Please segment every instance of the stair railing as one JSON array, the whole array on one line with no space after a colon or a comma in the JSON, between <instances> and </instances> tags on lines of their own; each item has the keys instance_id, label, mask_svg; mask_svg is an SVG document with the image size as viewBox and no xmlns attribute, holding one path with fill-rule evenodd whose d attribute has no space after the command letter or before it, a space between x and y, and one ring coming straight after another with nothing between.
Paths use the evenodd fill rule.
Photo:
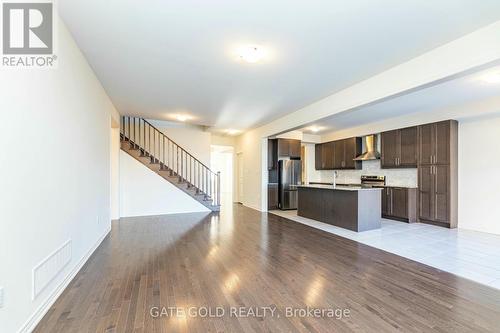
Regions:
<instances>
[{"instance_id":1,"label":"stair railing","mask_svg":"<svg viewBox=\"0 0 500 333\"><path fill-rule=\"evenodd\" d=\"M139 149L141 157L149 157L152 164L159 164L160 171L170 172L170 176L174 176L178 177L178 181L187 183L188 188L194 187L197 195L203 195L205 200L211 201L212 205L220 206L221 202L220 197L220 172L214 172L208 167L179 145L143 118L139 118L126 116L121 116L120 129L122 138L130 143L131 149Z\"/></svg>"}]
</instances>

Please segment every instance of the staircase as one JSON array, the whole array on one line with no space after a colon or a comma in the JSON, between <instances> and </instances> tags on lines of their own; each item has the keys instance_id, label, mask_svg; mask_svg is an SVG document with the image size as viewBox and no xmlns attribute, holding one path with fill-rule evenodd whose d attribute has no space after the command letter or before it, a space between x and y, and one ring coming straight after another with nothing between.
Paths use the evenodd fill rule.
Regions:
<instances>
[{"instance_id":1,"label":"staircase","mask_svg":"<svg viewBox=\"0 0 500 333\"><path fill-rule=\"evenodd\" d=\"M120 131L121 149L174 185L211 210L216 211L220 211L220 172L215 173L209 168L144 119L125 116L121 117Z\"/></svg>"}]
</instances>

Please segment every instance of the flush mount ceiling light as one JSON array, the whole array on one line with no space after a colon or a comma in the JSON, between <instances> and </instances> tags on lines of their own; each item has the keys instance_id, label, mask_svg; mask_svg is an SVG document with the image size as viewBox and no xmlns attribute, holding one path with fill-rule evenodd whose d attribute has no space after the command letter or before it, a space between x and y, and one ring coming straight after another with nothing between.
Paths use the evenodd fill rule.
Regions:
<instances>
[{"instance_id":1,"label":"flush mount ceiling light","mask_svg":"<svg viewBox=\"0 0 500 333\"><path fill-rule=\"evenodd\" d=\"M191 117L187 115L179 114L177 115L175 115L175 119L181 122L185 122L191 119Z\"/></svg>"},{"instance_id":2,"label":"flush mount ceiling light","mask_svg":"<svg viewBox=\"0 0 500 333\"><path fill-rule=\"evenodd\" d=\"M256 63L264 59L265 55L265 52L262 47L261 47L254 45L246 45L244 46L240 46L237 51L237 53L240 59L248 63Z\"/></svg>"},{"instance_id":3,"label":"flush mount ceiling light","mask_svg":"<svg viewBox=\"0 0 500 333\"><path fill-rule=\"evenodd\" d=\"M480 80L486 83L495 84L500 83L500 69L485 74L480 77Z\"/></svg>"},{"instance_id":4,"label":"flush mount ceiling light","mask_svg":"<svg viewBox=\"0 0 500 333\"><path fill-rule=\"evenodd\" d=\"M240 131L238 130L233 129L229 129L225 131L227 132L226 133L229 135L236 135L240 133Z\"/></svg>"},{"instance_id":5,"label":"flush mount ceiling light","mask_svg":"<svg viewBox=\"0 0 500 333\"><path fill-rule=\"evenodd\" d=\"M312 126L308 128L309 131L315 133L316 133L322 130L324 128L316 126Z\"/></svg>"}]
</instances>

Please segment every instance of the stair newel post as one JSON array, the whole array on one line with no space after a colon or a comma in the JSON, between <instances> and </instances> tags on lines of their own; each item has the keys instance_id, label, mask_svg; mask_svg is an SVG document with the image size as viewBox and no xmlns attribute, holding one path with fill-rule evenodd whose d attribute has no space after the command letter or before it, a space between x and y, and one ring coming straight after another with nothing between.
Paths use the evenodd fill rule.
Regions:
<instances>
[{"instance_id":1,"label":"stair newel post","mask_svg":"<svg viewBox=\"0 0 500 333\"><path fill-rule=\"evenodd\" d=\"M217 204L219 207L221 203L220 198L221 189L220 188L220 177L221 173L219 170L217 173Z\"/></svg>"},{"instance_id":2,"label":"stair newel post","mask_svg":"<svg viewBox=\"0 0 500 333\"><path fill-rule=\"evenodd\" d=\"M197 169L197 165L196 161L192 162L194 163L194 182L196 189L196 193L199 193L198 178Z\"/></svg>"},{"instance_id":3,"label":"stair newel post","mask_svg":"<svg viewBox=\"0 0 500 333\"><path fill-rule=\"evenodd\" d=\"M186 180L187 178L187 152L183 150L182 151L183 153L181 161L182 165L182 175L183 180Z\"/></svg>"},{"instance_id":4,"label":"stair newel post","mask_svg":"<svg viewBox=\"0 0 500 333\"><path fill-rule=\"evenodd\" d=\"M212 174L209 170L208 173L209 178L208 182L209 186L208 192L209 190L209 197L210 195L211 199L213 199L212 186Z\"/></svg>"},{"instance_id":5,"label":"stair newel post","mask_svg":"<svg viewBox=\"0 0 500 333\"><path fill-rule=\"evenodd\" d=\"M134 141L133 146L134 150L136 147L136 134L135 136L136 132L136 119L137 118L133 117L133 143Z\"/></svg>"},{"instance_id":6,"label":"stair newel post","mask_svg":"<svg viewBox=\"0 0 500 333\"><path fill-rule=\"evenodd\" d=\"M130 141L130 117L127 117L128 129L127 137Z\"/></svg>"},{"instance_id":7,"label":"stair newel post","mask_svg":"<svg viewBox=\"0 0 500 333\"><path fill-rule=\"evenodd\" d=\"M163 147L163 161L162 168L165 169L166 159L165 150L166 152L165 141L165 136L162 136L163 140L162 149Z\"/></svg>"}]
</instances>

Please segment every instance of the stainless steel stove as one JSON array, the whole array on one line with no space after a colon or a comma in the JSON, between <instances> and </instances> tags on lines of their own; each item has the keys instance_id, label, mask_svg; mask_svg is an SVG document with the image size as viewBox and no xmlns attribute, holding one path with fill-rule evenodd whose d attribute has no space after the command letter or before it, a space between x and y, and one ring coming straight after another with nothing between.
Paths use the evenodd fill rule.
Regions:
<instances>
[{"instance_id":1,"label":"stainless steel stove","mask_svg":"<svg viewBox=\"0 0 500 333\"><path fill-rule=\"evenodd\" d=\"M384 176L376 176L362 175L361 178L361 185L364 187L381 187L385 186L386 182L386 177Z\"/></svg>"}]
</instances>

